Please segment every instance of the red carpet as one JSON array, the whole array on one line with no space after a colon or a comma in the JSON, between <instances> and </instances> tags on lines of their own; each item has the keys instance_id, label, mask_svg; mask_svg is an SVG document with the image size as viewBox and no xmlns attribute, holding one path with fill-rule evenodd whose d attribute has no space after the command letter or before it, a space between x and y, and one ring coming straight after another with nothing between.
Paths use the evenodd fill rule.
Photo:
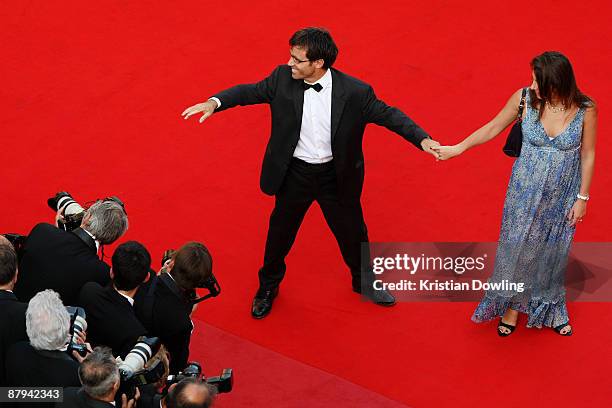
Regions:
<instances>
[{"instance_id":1,"label":"red carpet","mask_svg":"<svg viewBox=\"0 0 612 408\"><path fill-rule=\"evenodd\" d=\"M233 83L257 81L288 59L287 39L298 26L321 25L330 29L340 49L337 68L372 83L379 97L401 108L442 143L456 143L498 112L513 91L530 83L529 59L547 49L561 50L572 60L580 88L599 103L599 135L596 167L587 216L576 234L577 241L611 241L610 107L610 2L541 1L504 3L452 1L405 2L385 0L381 1L286 3L272 1L200 2L3 2L1 6L0 120L2 177L0 231L27 231L34 223L53 218L44 201L53 192L66 189L84 201L116 193L126 202L131 224L126 238L142 241L158 261L163 250L190 240L203 241L212 251L223 295L201 305L195 316L208 324L195 331L193 357L201 360L209 375L224 367L234 367L237 379L234 394L220 397L218 406L386 406L391 399L413 407L482 406L600 407L610 405L611 303L573 303L568 306L576 335L564 339L551 332L519 327L510 339L498 339L493 325L475 325L469 321L474 303L410 303L387 310L363 303L350 291L348 271L316 205L308 214L288 261L288 273L272 314L262 322L250 319L249 309L262 256L271 199L257 190L260 166L271 122L265 106L238 108L212 117L203 125L180 119L182 110ZM503 200L512 161L501 153L502 137L449 162L437 163L385 129L371 126L365 136L366 178L363 205L372 241L496 241L499 231Z\"/></svg>"},{"instance_id":2,"label":"red carpet","mask_svg":"<svg viewBox=\"0 0 612 408\"><path fill-rule=\"evenodd\" d=\"M236 373L234 389L245 389L247 392L234 392L224 395L219 399L218 407L239 407L268 406L281 407L304 406L344 406L359 407L374 406L382 408L400 408L406 406L335 375L297 361L241 338L230 334L207 324L203 321L195 320L200 335L195 338L191 358L206 362L206 375L218 375L224 367L241 367L240 372Z\"/></svg>"}]
</instances>

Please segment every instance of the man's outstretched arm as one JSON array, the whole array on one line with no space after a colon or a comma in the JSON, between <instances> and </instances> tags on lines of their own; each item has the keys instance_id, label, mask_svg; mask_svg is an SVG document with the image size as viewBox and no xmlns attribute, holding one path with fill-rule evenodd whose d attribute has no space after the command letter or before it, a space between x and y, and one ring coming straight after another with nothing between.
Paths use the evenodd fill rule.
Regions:
<instances>
[{"instance_id":1,"label":"man's outstretched arm","mask_svg":"<svg viewBox=\"0 0 612 408\"><path fill-rule=\"evenodd\" d=\"M384 102L378 99L373 91L372 87L368 87L364 103L364 114L367 122L383 126L401 136L406 140L410 142L420 149L438 158L438 154L431 148L441 144L433 140L427 133L405 114L397 108L389 106Z\"/></svg>"},{"instance_id":2,"label":"man's outstretched arm","mask_svg":"<svg viewBox=\"0 0 612 408\"><path fill-rule=\"evenodd\" d=\"M216 111L220 111L240 105L248 105L265 103L269 103L274 97L281 67L279 66L266 78L259 82L251 84L243 84L232 87L216 94L205 102L194 105L186 109L181 115L187 120L190 116L203 112L203 114L199 121L201 123L209 117Z\"/></svg>"}]
</instances>

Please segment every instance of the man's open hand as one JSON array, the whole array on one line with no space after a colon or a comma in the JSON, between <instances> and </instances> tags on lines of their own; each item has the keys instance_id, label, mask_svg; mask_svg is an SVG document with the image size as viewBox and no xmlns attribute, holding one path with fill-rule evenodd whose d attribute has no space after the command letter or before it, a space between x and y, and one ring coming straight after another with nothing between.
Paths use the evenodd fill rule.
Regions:
<instances>
[{"instance_id":1,"label":"man's open hand","mask_svg":"<svg viewBox=\"0 0 612 408\"><path fill-rule=\"evenodd\" d=\"M213 114L215 109L217 108L217 103L213 100L208 100L208 101L194 105L186 109L182 114L183 118L187 119L191 116L200 113L204 113L199 120L199 123L201 123Z\"/></svg>"}]
</instances>

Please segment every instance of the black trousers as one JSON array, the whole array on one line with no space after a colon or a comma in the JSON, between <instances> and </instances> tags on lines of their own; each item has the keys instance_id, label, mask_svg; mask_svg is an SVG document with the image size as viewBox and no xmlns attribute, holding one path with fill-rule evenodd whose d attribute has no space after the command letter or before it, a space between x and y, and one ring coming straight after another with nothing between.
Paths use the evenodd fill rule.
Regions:
<instances>
[{"instance_id":1,"label":"black trousers","mask_svg":"<svg viewBox=\"0 0 612 408\"><path fill-rule=\"evenodd\" d=\"M326 221L337 241L344 260L351 271L353 289L361 289L361 242L369 242L360 201L358 198L351 202L339 203L337 182L333 161L322 164L310 164L293 157L281 188L275 197L275 206L270 218L265 250L263 267L259 270L260 292L278 287L285 274L286 268L285 260L295 240L298 230L309 207L315 201L319 204ZM369 260L369 251L365 259Z\"/></svg>"}]
</instances>

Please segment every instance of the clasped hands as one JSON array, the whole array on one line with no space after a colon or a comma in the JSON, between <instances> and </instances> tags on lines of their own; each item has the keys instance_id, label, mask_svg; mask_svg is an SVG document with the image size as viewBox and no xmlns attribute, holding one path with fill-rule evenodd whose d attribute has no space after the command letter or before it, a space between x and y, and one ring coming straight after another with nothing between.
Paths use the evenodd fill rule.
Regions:
<instances>
[{"instance_id":1,"label":"clasped hands","mask_svg":"<svg viewBox=\"0 0 612 408\"><path fill-rule=\"evenodd\" d=\"M421 146L425 152L430 154L435 157L436 161L443 160L447 160L463 153L464 149L460 145L444 146L440 145L440 143L432 139L425 139L421 141Z\"/></svg>"}]
</instances>

